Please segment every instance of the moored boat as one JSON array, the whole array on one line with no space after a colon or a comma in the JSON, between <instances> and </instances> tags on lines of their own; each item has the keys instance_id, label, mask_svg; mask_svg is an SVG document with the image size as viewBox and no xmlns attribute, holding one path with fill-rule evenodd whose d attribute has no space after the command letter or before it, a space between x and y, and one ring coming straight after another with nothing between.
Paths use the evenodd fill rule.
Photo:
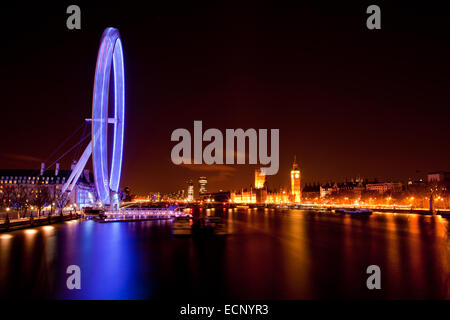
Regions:
<instances>
[{"instance_id":1,"label":"moored boat","mask_svg":"<svg viewBox=\"0 0 450 320\"><path fill-rule=\"evenodd\" d=\"M192 234L192 230L190 217L183 216L181 217L176 217L172 223L172 234L175 236L189 236Z\"/></svg>"},{"instance_id":2,"label":"moored boat","mask_svg":"<svg viewBox=\"0 0 450 320\"><path fill-rule=\"evenodd\" d=\"M363 208L359 209L336 209L335 212L336 213L352 214L361 215L371 215L372 213L372 211L366 208Z\"/></svg>"},{"instance_id":3,"label":"moored boat","mask_svg":"<svg viewBox=\"0 0 450 320\"><path fill-rule=\"evenodd\" d=\"M210 217L206 217L206 220L207 226L213 230L213 234L216 235L226 235L227 233L225 225L222 218L220 217L214 217L208 216Z\"/></svg>"},{"instance_id":4,"label":"moored boat","mask_svg":"<svg viewBox=\"0 0 450 320\"><path fill-rule=\"evenodd\" d=\"M443 217L444 218L450 218L450 211L445 211L437 210L437 214Z\"/></svg>"}]
</instances>

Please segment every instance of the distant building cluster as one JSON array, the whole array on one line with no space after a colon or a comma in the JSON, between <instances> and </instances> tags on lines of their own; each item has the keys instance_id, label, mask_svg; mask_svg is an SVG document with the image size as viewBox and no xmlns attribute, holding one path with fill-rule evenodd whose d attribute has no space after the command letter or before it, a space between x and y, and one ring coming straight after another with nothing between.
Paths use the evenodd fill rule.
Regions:
<instances>
[{"instance_id":1,"label":"distant building cluster","mask_svg":"<svg viewBox=\"0 0 450 320\"><path fill-rule=\"evenodd\" d=\"M146 198L138 197L134 200L136 201L151 201L155 202L172 201L182 201L186 199L186 194L185 190L177 190L179 191L163 193L159 192L151 192Z\"/></svg>"},{"instance_id":2,"label":"distant building cluster","mask_svg":"<svg viewBox=\"0 0 450 320\"><path fill-rule=\"evenodd\" d=\"M301 175L299 167L295 158L290 172L291 190L281 187L277 189L269 189L265 177L264 172L257 170L255 172L255 180L254 187L250 187L249 189L242 189L239 191L230 192L230 201L234 203L301 203Z\"/></svg>"},{"instance_id":3,"label":"distant building cluster","mask_svg":"<svg viewBox=\"0 0 450 320\"><path fill-rule=\"evenodd\" d=\"M302 203L344 203L361 204L406 205L425 208L429 206L430 195L433 195L435 208L449 208L450 173L446 172L431 172L426 175L426 178L414 179L409 179L407 183L396 181L379 182L366 179L357 178L341 182L330 182L323 184L316 183L306 184L302 191Z\"/></svg>"},{"instance_id":4,"label":"distant building cluster","mask_svg":"<svg viewBox=\"0 0 450 320\"><path fill-rule=\"evenodd\" d=\"M173 192L168 192L164 193L158 192L151 192L148 196L144 197L136 197L133 201L144 201L161 202L186 201L190 202L195 201L195 189L193 180L187 180L187 188ZM207 178L204 176L198 178L198 191L199 197L203 196L203 195L207 194Z\"/></svg>"},{"instance_id":5,"label":"distant building cluster","mask_svg":"<svg viewBox=\"0 0 450 320\"><path fill-rule=\"evenodd\" d=\"M310 204L391 205L403 205L426 208L429 206L430 197L434 200L434 208L450 208L449 194L450 186L450 172L441 171L428 173L420 178L410 179L406 182L396 181L382 181L358 177L341 181L332 181L324 183L307 183L302 187L302 174L295 157L289 174L290 182L290 188L281 187L277 188L269 188L264 170L258 169L254 171L254 184L239 190L212 192L208 192L207 186L208 178L204 176L198 177L198 190L192 180L188 180L186 190L162 194L158 192L150 194L147 199L151 201L173 201L228 202L238 204Z\"/></svg>"},{"instance_id":6,"label":"distant building cluster","mask_svg":"<svg viewBox=\"0 0 450 320\"><path fill-rule=\"evenodd\" d=\"M301 189L301 172L295 159L290 173L291 189L282 188L272 189L267 186L267 181L263 172L255 169L254 180L254 185L240 190L202 194L197 200L206 201L223 202L227 201L238 204L250 204L254 203L261 204L312 203L321 204L355 204L386 205L404 205L415 207L428 208L431 194L433 194L434 208L449 208L450 172L429 172L425 178L411 179L406 183L399 181L382 181L365 179L358 177L340 182L336 181L324 183L307 183Z\"/></svg>"},{"instance_id":7,"label":"distant building cluster","mask_svg":"<svg viewBox=\"0 0 450 320\"><path fill-rule=\"evenodd\" d=\"M381 183L376 180L372 181L358 177L345 182L330 182L323 184L316 183L310 184L306 184L302 190L303 198L306 201L311 200L324 199L336 197L361 197L366 191L375 195L380 194L401 192L405 186L400 182L385 182Z\"/></svg>"}]
</instances>

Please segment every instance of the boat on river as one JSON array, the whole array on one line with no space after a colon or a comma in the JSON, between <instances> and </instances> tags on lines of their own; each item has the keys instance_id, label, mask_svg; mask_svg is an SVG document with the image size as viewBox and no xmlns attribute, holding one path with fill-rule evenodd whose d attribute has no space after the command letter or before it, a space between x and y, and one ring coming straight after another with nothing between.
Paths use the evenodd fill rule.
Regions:
<instances>
[{"instance_id":1,"label":"boat on river","mask_svg":"<svg viewBox=\"0 0 450 320\"><path fill-rule=\"evenodd\" d=\"M354 208L352 209L348 209L342 208L344 209L336 209L335 212L336 213L352 214L357 215L371 215L372 213L372 211L367 208L362 208L358 209Z\"/></svg>"},{"instance_id":2,"label":"boat on river","mask_svg":"<svg viewBox=\"0 0 450 320\"><path fill-rule=\"evenodd\" d=\"M175 236L188 236L192 235L192 230L191 221L190 217L181 216L174 219L172 223L172 234Z\"/></svg>"}]
</instances>

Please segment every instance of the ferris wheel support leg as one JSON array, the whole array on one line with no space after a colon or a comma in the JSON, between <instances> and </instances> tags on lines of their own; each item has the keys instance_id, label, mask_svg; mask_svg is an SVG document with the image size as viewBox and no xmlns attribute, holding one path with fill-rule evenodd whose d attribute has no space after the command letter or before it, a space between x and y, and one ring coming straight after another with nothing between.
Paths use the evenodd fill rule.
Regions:
<instances>
[{"instance_id":1,"label":"ferris wheel support leg","mask_svg":"<svg viewBox=\"0 0 450 320\"><path fill-rule=\"evenodd\" d=\"M119 193L111 190L110 193L110 200L111 198L110 209L112 211L120 211L120 204Z\"/></svg>"},{"instance_id":2,"label":"ferris wheel support leg","mask_svg":"<svg viewBox=\"0 0 450 320\"><path fill-rule=\"evenodd\" d=\"M67 193L67 197L69 197L81 174L86 165L88 160L92 153L92 141L90 141L76 165L71 174L69 178L64 185L62 189L61 194L65 194L66 191Z\"/></svg>"}]
</instances>

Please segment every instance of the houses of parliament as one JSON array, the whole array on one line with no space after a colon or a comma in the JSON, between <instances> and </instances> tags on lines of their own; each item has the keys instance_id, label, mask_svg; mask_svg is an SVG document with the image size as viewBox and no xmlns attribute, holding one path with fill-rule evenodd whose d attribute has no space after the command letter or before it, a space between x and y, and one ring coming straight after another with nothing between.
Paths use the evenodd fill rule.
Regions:
<instances>
[{"instance_id":1,"label":"houses of parliament","mask_svg":"<svg viewBox=\"0 0 450 320\"><path fill-rule=\"evenodd\" d=\"M254 187L250 187L249 189L243 189L230 193L230 200L235 203L301 203L301 173L295 157L290 174L291 188L288 190L281 188L278 190L271 190L268 188L265 174L259 169L255 170Z\"/></svg>"}]
</instances>

